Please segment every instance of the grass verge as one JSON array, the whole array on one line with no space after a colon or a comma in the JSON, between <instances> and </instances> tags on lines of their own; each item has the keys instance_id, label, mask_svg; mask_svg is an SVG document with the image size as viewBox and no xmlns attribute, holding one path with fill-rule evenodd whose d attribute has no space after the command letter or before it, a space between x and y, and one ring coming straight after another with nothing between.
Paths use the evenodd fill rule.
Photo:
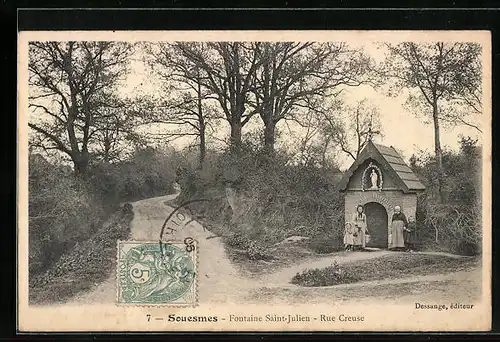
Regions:
<instances>
[{"instance_id":1,"label":"grass verge","mask_svg":"<svg viewBox=\"0 0 500 342\"><path fill-rule=\"evenodd\" d=\"M29 283L29 304L48 304L64 302L78 293L89 289L93 286L107 279L110 275L111 270L115 270L117 241L127 239L130 233L131 222L134 216L131 205L127 204L109 218L101 228L89 239L76 245L69 253L65 254L46 272L31 279Z\"/></svg>"},{"instance_id":2,"label":"grass verge","mask_svg":"<svg viewBox=\"0 0 500 342\"><path fill-rule=\"evenodd\" d=\"M480 263L480 258L472 258L466 257L460 258L456 258L448 256L419 254L413 253L397 253L373 259L339 264L334 262L332 266L320 269L309 269L297 274L292 278L291 283L302 286L309 287L329 286L333 285L353 283L357 282L403 278L411 276L437 274L458 271L470 268Z\"/></svg>"}]
</instances>

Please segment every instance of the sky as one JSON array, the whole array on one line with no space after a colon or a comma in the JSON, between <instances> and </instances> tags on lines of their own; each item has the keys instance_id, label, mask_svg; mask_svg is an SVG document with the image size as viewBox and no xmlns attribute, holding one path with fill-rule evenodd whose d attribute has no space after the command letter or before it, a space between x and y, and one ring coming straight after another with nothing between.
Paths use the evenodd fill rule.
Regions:
<instances>
[{"instance_id":1,"label":"sky","mask_svg":"<svg viewBox=\"0 0 500 342\"><path fill-rule=\"evenodd\" d=\"M368 85L347 88L343 94L344 104L353 105L359 101L366 99L370 105L376 106L380 113L380 120L384 137L374 136L373 141L388 146L393 146L402 153L402 157L407 161L413 153L418 153L422 151L432 152L434 148L434 129L430 122L424 123L422 117L416 117L414 113L409 112L404 106L407 95L407 89L401 89L401 93L396 97L390 97ZM123 91L130 94L141 92L154 92L157 86L157 82L142 61L139 53L131 64L131 73L125 83ZM459 135L481 138L481 134L473 128L465 126L457 127L441 127L441 147L457 150L459 146ZM384 57L384 52L373 42L355 44L349 43L353 47L362 48L369 53L379 63ZM348 168L354 160L345 154L340 154L336 158L342 171ZM255 117L249 125L244 127L244 132L259 127L261 120ZM221 136L229 134L229 127L225 121L221 121L218 130ZM288 129L282 124L277 126L284 133L280 139L286 139ZM189 143L183 140L177 140L174 146L181 147Z\"/></svg>"},{"instance_id":2,"label":"sky","mask_svg":"<svg viewBox=\"0 0 500 342\"><path fill-rule=\"evenodd\" d=\"M180 31L159 32L153 31L144 32L124 31L110 32L60 31L56 32L23 32L21 41L34 40L95 40L140 41L199 41L203 40L224 41L344 41L353 47L362 48L377 61L384 59L384 52L376 42L425 41L461 41L466 37L468 41L478 41L487 49L484 55L483 65L488 65L489 72L491 63L489 59L491 55L490 37L488 32L476 31L462 31L458 33L453 31L198 31L194 32ZM433 127L406 110L403 105L407 95L403 89L398 97L389 97L367 85L347 89L343 95L346 105L352 105L361 100L365 99L372 105L379 108L382 129L384 134L383 138L375 136L374 141L388 146L392 145L402 153L402 157L407 161L411 155L422 150L432 152L434 148ZM158 91L155 81L143 62L139 54L131 63L131 72L122 88L123 93L131 95L141 93L154 93ZM443 148L457 149L460 134L480 138L480 134L472 128L462 126L453 128L441 127L441 143ZM341 169L347 169L353 160L345 156L339 160ZM227 123L222 120L219 132L229 132ZM482 116L481 121L487 123L490 116ZM252 125L260 125L258 117L253 120ZM179 141L180 147L186 142ZM490 109L489 105L485 105L485 109ZM27 49L27 45L19 48ZM27 64L26 60L19 62ZM283 127L277 126L284 131Z\"/></svg>"}]
</instances>

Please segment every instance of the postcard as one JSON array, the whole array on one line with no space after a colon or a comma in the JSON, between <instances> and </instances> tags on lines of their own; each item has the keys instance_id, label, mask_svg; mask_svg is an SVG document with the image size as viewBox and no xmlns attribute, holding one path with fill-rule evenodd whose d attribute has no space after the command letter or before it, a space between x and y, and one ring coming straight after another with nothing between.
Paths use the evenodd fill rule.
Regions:
<instances>
[{"instance_id":1,"label":"postcard","mask_svg":"<svg viewBox=\"0 0 500 342\"><path fill-rule=\"evenodd\" d=\"M488 331L491 327L491 36L487 31L297 31L20 31L18 37L18 331L24 332L337 331Z\"/></svg>"}]
</instances>

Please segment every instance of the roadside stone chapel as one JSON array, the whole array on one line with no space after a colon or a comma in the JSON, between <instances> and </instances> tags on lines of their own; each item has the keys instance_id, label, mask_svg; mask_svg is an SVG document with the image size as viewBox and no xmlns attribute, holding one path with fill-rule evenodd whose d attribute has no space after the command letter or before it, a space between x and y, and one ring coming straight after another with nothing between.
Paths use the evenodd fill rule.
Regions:
<instances>
[{"instance_id":1,"label":"roadside stone chapel","mask_svg":"<svg viewBox=\"0 0 500 342\"><path fill-rule=\"evenodd\" d=\"M367 228L370 234L370 239L367 243L366 247L388 248L390 236L390 222L394 211L394 207L399 205L410 223L415 221L417 202L417 194L426 189L394 148L373 143L370 138L366 145L351 166L344 174L340 182L340 191L345 193L345 216L346 222L351 221L353 215L356 211L357 205L362 204L366 213Z\"/></svg>"}]
</instances>

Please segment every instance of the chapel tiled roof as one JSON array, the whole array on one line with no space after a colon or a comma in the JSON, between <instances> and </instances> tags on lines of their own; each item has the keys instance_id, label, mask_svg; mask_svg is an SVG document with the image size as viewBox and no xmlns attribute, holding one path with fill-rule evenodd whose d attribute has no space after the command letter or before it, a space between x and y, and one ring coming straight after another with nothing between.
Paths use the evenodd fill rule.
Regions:
<instances>
[{"instance_id":1,"label":"chapel tiled roof","mask_svg":"<svg viewBox=\"0 0 500 342\"><path fill-rule=\"evenodd\" d=\"M425 186L421 182L415 174L408 166L396 150L392 147L376 144L371 141L370 140L360 153L358 157L351 166L340 182L340 187L342 191L346 189L349 180L352 175L361 164L369 158L377 160L383 167L396 175L401 185L403 191L407 192L411 192L425 190Z\"/></svg>"}]
</instances>

